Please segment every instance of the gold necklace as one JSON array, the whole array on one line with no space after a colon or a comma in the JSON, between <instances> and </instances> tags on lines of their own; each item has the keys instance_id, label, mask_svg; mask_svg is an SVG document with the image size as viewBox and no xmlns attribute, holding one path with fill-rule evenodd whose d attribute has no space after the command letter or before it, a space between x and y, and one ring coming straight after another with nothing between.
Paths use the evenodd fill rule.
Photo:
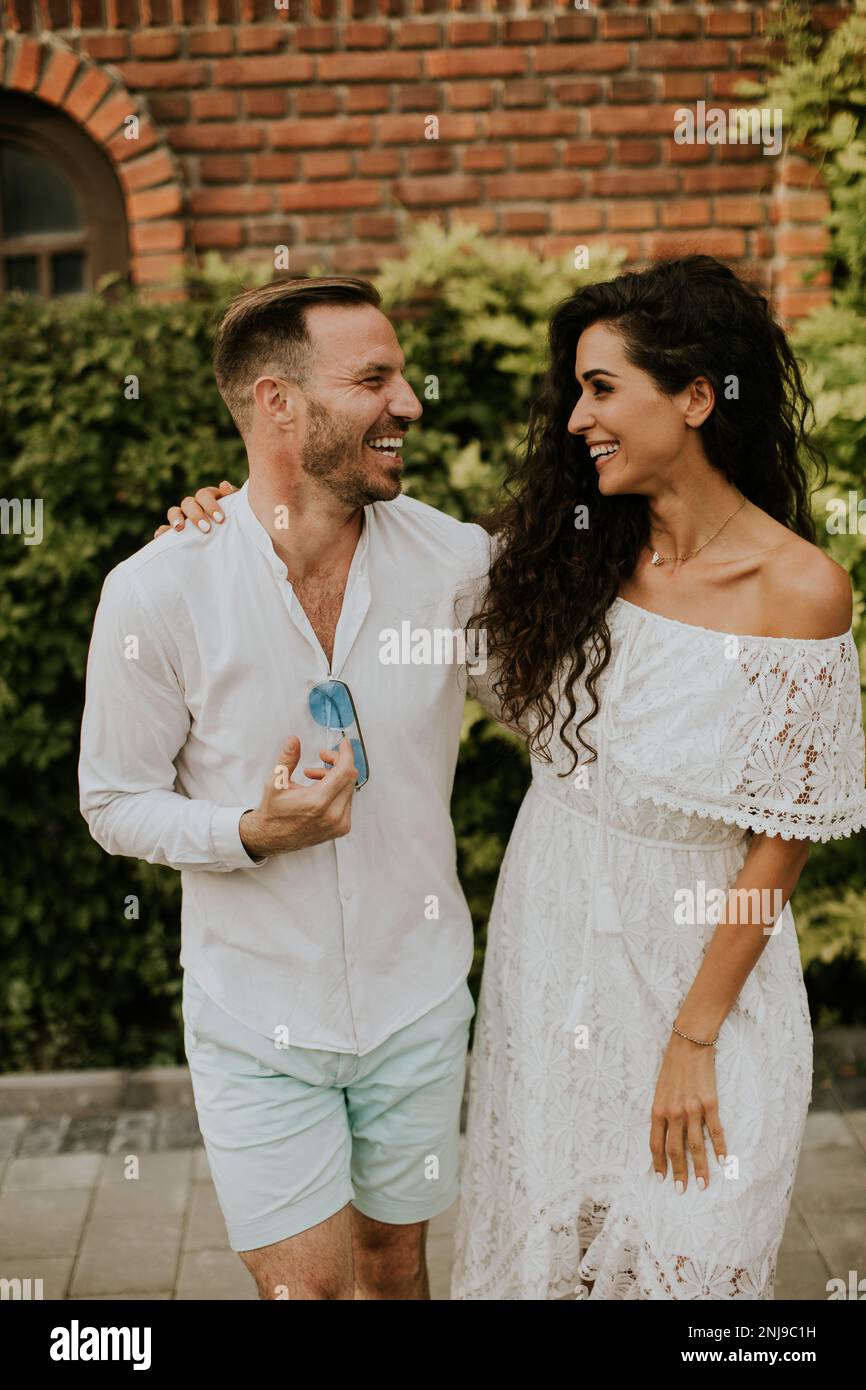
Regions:
<instances>
[{"instance_id":1,"label":"gold necklace","mask_svg":"<svg viewBox=\"0 0 866 1390\"><path fill-rule=\"evenodd\" d=\"M692 557L705 547L709 542L717 536L720 532L745 504L747 498L743 496L741 502L709 538L695 549L683 555L661 556L657 550L653 551L651 562L652 566L657 566L667 561L676 560L682 561Z\"/></svg>"}]
</instances>

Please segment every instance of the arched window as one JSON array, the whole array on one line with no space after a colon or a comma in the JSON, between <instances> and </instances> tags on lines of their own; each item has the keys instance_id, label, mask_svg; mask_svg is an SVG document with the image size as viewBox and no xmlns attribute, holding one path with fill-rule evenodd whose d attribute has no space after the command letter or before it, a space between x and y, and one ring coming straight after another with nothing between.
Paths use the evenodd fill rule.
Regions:
<instances>
[{"instance_id":1,"label":"arched window","mask_svg":"<svg viewBox=\"0 0 866 1390\"><path fill-rule=\"evenodd\" d=\"M46 298L92 291L102 277L115 271L125 278L128 270L127 232L122 191L107 157L89 136L60 110L22 94L4 92L0 94L0 296L18 290Z\"/></svg>"}]
</instances>

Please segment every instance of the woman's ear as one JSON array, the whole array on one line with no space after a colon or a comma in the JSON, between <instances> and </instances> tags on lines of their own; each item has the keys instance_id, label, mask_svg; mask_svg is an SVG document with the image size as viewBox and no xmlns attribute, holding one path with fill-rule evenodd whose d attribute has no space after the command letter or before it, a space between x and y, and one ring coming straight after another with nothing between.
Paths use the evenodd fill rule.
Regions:
<instances>
[{"instance_id":1,"label":"woman's ear","mask_svg":"<svg viewBox=\"0 0 866 1390\"><path fill-rule=\"evenodd\" d=\"M691 427L696 428L703 424L712 412L715 405L716 397L712 383L705 377L701 376L694 379L687 388L688 394L684 416L685 423Z\"/></svg>"}]
</instances>

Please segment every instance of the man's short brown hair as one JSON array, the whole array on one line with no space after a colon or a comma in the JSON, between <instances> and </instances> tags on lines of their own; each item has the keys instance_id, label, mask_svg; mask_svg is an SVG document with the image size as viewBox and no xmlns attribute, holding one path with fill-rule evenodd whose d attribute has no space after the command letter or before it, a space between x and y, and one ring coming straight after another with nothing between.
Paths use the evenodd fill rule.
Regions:
<instances>
[{"instance_id":1,"label":"man's short brown hair","mask_svg":"<svg viewBox=\"0 0 866 1390\"><path fill-rule=\"evenodd\" d=\"M215 337L213 365L219 391L242 437L246 436L252 422L253 410L252 387L259 376L270 371L303 386L308 379L312 362L312 345L306 325L306 310L320 304L354 307L369 304L379 308L381 297L371 282L360 278L336 276L275 281L237 296L222 316Z\"/></svg>"}]
</instances>

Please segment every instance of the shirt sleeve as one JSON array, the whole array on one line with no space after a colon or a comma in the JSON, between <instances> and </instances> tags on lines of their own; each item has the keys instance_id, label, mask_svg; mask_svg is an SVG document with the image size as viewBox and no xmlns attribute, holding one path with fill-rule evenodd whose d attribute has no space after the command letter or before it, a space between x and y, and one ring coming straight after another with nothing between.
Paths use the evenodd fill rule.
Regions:
<instances>
[{"instance_id":1,"label":"shirt sleeve","mask_svg":"<svg viewBox=\"0 0 866 1390\"><path fill-rule=\"evenodd\" d=\"M176 771L174 761L187 739L191 721L181 681L170 660L160 624L123 571L117 568L106 578L95 618L88 658L79 765L80 810L95 841L110 854L132 856L180 870L208 870L220 872L261 867L267 859L253 860L240 839L239 820L248 807L227 807L206 800L190 798L174 790Z\"/></svg>"},{"instance_id":2,"label":"shirt sleeve","mask_svg":"<svg viewBox=\"0 0 866 1390\"><path fill-rule=\"evenodd\" d=\"M499 666L490 647L486 630L467 630L466 638L467 659L465 669L465 688L467 696L476 699L491 717L503 723L501 703L493 688L498 678ZM471 532L473 541L467 578L458 591L455 604L456 620L465 628L471 615L482 610L489 583L489 570L495 551L495 540L477 524L471 524L467 529Z\"/></svg>"}]
</instances>

